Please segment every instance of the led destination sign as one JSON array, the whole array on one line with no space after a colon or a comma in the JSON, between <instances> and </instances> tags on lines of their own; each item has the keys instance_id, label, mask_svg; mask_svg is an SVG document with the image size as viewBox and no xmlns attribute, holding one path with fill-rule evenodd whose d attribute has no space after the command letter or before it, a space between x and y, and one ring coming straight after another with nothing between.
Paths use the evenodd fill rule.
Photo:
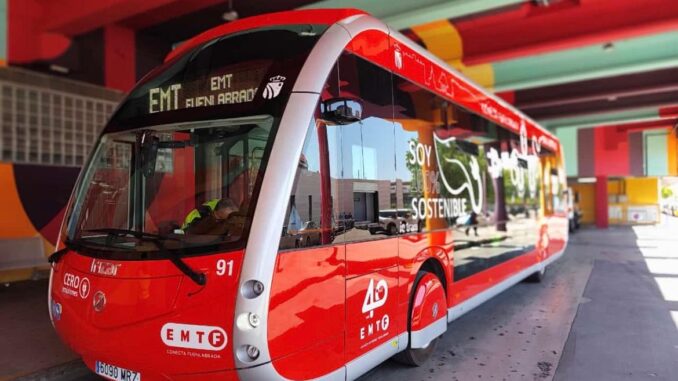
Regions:
<instances>
[{"instance_id":1,"label":"led destination sign","mask_svg":"<svg viewBox=\"0 0 678 381\"><path fill-rule=\"evenodd\" d=\"M148 92L148 110L149 114L192 108L253 102L259 86L266 72L268 65L254 65L250 63L247 68L233 70L211 75L205 79L189 81L150 88ZM276 76L270 79L267 88L274 84L273 88L278 90L275 95L279 93L286 77ZM269 99L273 97L265 97Z\"/></svg>"}]
</instances>

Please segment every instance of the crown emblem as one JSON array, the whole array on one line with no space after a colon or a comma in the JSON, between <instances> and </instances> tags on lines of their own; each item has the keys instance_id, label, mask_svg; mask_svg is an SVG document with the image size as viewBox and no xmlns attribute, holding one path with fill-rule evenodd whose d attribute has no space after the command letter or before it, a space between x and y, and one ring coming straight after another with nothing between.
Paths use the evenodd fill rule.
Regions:
<instances>
[{"instance_id":1,"label":"crown emblem","mask_svg":"<svg viewBox=\"0 0 678 381\"><path fill-rule=\"evenodd\" d=\"M284 84L286 77L279 75L273 76L275 77L270 77L269 82L266 86L263 92L263 98L268 99L272 99L278 96Z\"/></svg>"}]
</instances>

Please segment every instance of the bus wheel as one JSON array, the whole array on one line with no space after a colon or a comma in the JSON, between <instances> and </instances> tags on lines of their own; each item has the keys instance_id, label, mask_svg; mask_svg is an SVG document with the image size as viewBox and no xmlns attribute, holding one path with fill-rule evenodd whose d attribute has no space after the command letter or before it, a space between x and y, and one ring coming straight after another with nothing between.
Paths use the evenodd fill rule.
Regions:
<instances>
[{"instance_id":1,"label":"bus wheel","mask_svg":"<svg viewBox=\"0 0 678 381\"><path fill-rule=\"evenodd\" d=\"M410 299L408 321L409 340L407 349L394 356L395 361L412 366L423 366L430 358L434 352L440 336L447 330L447 306L444 289L440 281L435 274L424 271L419 271L415 279L413 291Z\"/></svg>"},{"instance_id":2,"label":"bus wheel","mask_svg":"<svg viewBox=\"0 0 678 381\"><path fill-rule=\"evenodd\" d=\"M534 273L529 276L525 279L526 282L533 283L541 283L543 280L545 276L546 271L546 267L544 266L541 270Z\"/></svg>"},{"instance_id":3,"label":"bus wheel","mask_svg":"<svg viewBox=\"0 0 678 381\"><path fill-rule=\"evenodd\" d=\"M388 235L396 235L397 233L397 229L395 225L396 224L392 224L388 225Z\"/></svg>"}]
</instances>

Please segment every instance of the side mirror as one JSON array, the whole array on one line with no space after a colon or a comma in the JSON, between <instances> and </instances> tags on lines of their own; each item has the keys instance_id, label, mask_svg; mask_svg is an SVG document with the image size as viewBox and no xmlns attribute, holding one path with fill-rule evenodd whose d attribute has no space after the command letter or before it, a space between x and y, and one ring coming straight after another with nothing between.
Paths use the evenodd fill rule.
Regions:
<instances>
[{"instance_id":1,"label":"side mirror","mask_svg":"<svg viewBox=\"0 0 678 381\"><path fill-rule=\"evenodd\" d=\"M352 98L332 98L321 102L321 111L322 119L335 124L342 125L351 124L360 121L362 118L363 110L363 106L360 100Z\"/></svg>"}]
</instances>

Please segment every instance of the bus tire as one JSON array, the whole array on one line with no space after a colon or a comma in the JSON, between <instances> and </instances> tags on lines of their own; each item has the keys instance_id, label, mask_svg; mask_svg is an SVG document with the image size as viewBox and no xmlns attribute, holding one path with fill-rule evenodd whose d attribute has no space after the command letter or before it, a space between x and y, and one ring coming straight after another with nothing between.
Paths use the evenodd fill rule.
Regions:
<instances>
[{"instance_id":1,"label":"bus tire","mask_svg":"<svg viewBox=\"0 0 678 381\"><path fill-rule=\"evenodd\" d=\"M416 294L422 284L422 281L426 281L432 279L442 288L442 283L435 274L427 271L420 270L415 278L414 287L413 287L408 310L408 331L410 334L410 338L407 349L395 355L393 359L398 362L406 365L416 367L424 365L432 356L435 351L440 336L433 339L423 348L412 348L412 322L415 299ZM441 307L436 308L438 316L432 318L439 319L447 315L444 290L442 293Z\"/></svg>"},{"instance_id":2,"label":"bus tire","mask_svg":"<svg viewBox=\"0 0 678 381\"><path fill-rule=\"evenodd\" d=\"M397 229L395 224L392 223L388 225L387 231L388 235L397 235Z\"/></svg>"},{"instance_id":3,"label":"bus tire","mask_svg":"<svg viewBox=\"0 0 678 381\"><path fill-rule=\"evenodd\" d=\"M435 338L426 348L414 349L409 348L395 355L393 358L396 362L409 366L414 367L419 367L427 363L434 353L438 343L439 339Z\"/></svg>"},{"instance_id":4,"label":"bus tire","mask_svg":"<svg viewBox=\"0 0 678 381\"><path fill-rule=\"evenodd\" d=\"M526 282L531 283L541 283L545 277L546 270L546 266L545 265L542 269L532 274L525 279Z\"/></svg>"}]
</instances>

